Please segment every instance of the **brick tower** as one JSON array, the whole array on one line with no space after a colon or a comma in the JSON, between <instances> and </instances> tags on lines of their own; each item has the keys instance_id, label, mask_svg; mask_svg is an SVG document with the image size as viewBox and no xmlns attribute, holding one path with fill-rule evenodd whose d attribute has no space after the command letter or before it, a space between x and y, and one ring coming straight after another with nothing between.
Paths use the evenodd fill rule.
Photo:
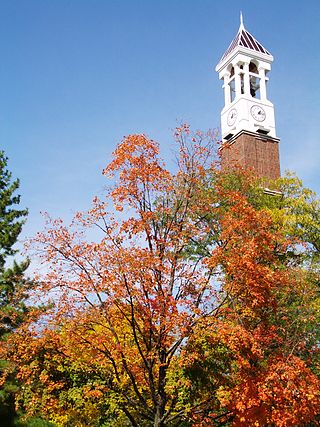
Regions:
<instances>
[{"instance_id":1,"label":"brick tower","mask_svg":"<svg viewBox=\"0 0 320 427\"><path fill-rule=\"evenodd\" d=\"M253 169L260 178L274 179L280 177L279 140L276 135L274 112L274 105L268 100L266 84L268 80L267 73L271 70L272 56L244 27L243 20L241 14L239 31L216 67L220 79L223 79L223 83L225 104L221 113L221 125L222 137L221 156L223 169L231 168L235 165Z\"/></svg>"}]
</instances>

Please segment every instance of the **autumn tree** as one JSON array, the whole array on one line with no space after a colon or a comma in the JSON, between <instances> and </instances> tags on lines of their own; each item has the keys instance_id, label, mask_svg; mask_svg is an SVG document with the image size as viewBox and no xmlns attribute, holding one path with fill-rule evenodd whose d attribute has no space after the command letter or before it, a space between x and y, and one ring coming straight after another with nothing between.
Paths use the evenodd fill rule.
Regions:
<instances>
[{"instance_id":1,"label":"autumn tree","mask_svg":"<svg viewBox=\"0 0 320 427\"><path fill-rule=\"evenodd\" d=\"M119 223L107 211L106 201L95 199L93 209L86 215L77 215L73 227L98 227L102 234L100 242L86 242L78 232L64 226L60 221L54 221L48 233L39 235L37 239L45 248L45 257L50 266L50 273L42 281L45 294L56 292L57 304L53 311L52 322L47 328L58 327L71 316L80 319L72 333L77 341L94 349L95 357L102 358L113 375L109 385L118 406L132 425L180 425L183 410L177 408L178 387L173 383L168 390L168 379L171 367L209 297L215 293L214 284L210 273L204 274L207 269L200 261L190 262L185 255L189 240L197 233L197 227L192 221L192 200L195 196L199 180L203 174L211 142L209 136L205 137L199 133L195 142L196 149L191 158L186 147L182 146L179 160L181 171L174 177L163 166L158 158L158 148L156 143L141 135L127 137L117 148L114 159L104 172L117 174L119 182L110 194L118 211L126 210L133 215ZM187 173L192 166L194 175L189 180Z\"/></svg>"},{"instance_id":2,"label":"autumn tree","mask_svg":"<svg viewBox=\"0 0 320 427\"><path fill-rule=\"evenodd\" d=\"M271 202L262 200L266 194L258 194L261 190L253 187L242 172L240 179L245 179L246 187L234 186L236 177L233 173L232 188L227 184L230 177L224 176L219 191L219 197L222 202L220 243L207 258L208 265L215 270L219 267L221 274L221 291L224 304L220 311L220 316L209 316L197 325L184 352L190 360L185 372L193 379L205 378L202 388L207 394L207 402L193 414L196 425L206 426L231 424L235 426L263 426L267 425L284 426L306 425L317 420L319 396L319 380L312 370L319 361L318 345L319 341L319 304L318 289L308 276L304 265L298 265L294 253L302 242L292 235L288 239L289 227L281 227L274 221L267 209L256 209L249 201L251 192L257 193L253 203L259 203L260 207ZM211 377L207 369L215 364L223 367L218 384L216 376ZM271 201L276 204L283 203L280 199ZM217 394L212 400L212 393L215 389Z\"/></svg>"},{"instance_id":3,"label":"autumn tree","mask_svg":"<svg viewBox=\"0 0 320 427\"><path fill-rule=\"evenodd\" d=\"M36 321L23 325L7 344L8 354L18 367L19 377L25 384L20 402L28 407L29 414L43 413L59 426L102 425L171 427L225 425L244 426L283 426L304 425L316 419L319 405L319 380L316 374L317 337L312 328L316 322L316 294L316 280L310 280L306 259L297 253L302 238L288 225L289 208L268 200L256 179L248 173L228 174L220 172L214 153L216 144L212 133L191 132L187 125L182 125L175 133L178 144L177 173L170 173L159 158L158 144L143 135L129 135L119 144L104 174L116 181L103 200L95 197L91 211L77 214L70 226L48 218L47 231L38 234L33 242L46 266L47 274L41 277L41 285L34 297L52 299L52 308ZM96 229L101 235L90 241L91 229ZM88 414L86 424L82 424L81 412Z\"/></svg>"}]
</instances>

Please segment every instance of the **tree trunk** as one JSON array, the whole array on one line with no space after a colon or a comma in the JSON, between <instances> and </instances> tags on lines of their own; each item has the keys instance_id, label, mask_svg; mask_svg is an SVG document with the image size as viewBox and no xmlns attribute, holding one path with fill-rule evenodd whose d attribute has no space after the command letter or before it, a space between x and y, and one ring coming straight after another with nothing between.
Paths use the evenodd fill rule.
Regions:
<instances>
[{"instance_id":1,"label":"tree trunk","mask_svg":"<svg viewBox=\"0 0 320 427\"><path fill-rule=\"evenodd\" d=\"M161 363L159 369L158 392L154 423L154 427L165 427L165 424L163 420L163 417L165 413L165 408L167 400L166 391L165 393L166 377L167 368L166 361L166 353L164 349L160 357Z\"/></svg>"}]
</instances>

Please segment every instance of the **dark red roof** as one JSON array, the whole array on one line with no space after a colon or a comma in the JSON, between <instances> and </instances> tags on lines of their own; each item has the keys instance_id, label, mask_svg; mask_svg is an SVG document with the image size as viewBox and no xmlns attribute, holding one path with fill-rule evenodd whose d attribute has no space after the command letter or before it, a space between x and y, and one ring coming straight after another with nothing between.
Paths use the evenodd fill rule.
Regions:
<instances>
[{"instance_id":1,"label":"dark red roof","mask_svg":"<svg viewBox=\"0 0 320 427\"><path fill-rule=\"evenodd\" d=\"M222 62L235 48L239 46L250 49L254 51L262 53L267 55L271 55L249 32L245 29L243 25L240 25L239 31L234 39L231 43L219 62Z\"/></svg>"}]
</instances>

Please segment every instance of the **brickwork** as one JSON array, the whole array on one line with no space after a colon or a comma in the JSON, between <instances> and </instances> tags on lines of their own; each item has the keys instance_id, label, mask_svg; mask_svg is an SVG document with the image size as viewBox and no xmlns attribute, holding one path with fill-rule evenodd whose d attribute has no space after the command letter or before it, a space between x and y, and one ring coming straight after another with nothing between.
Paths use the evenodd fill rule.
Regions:
<instances>
[{"instance_id":1,"label":"brickwork","mask_svg":"<svg viewBox=\"0 0 320 427\"><path fill-rule=\"evenodd\" d=\"M257 175L262 178L277 179L280 175L279 144L279 139L270 137L256 133L246 131L242 131L223 144L221 151L221 163L224 170L240 166L246 169L253 169Z\"/></svg>"}]
</instances>

